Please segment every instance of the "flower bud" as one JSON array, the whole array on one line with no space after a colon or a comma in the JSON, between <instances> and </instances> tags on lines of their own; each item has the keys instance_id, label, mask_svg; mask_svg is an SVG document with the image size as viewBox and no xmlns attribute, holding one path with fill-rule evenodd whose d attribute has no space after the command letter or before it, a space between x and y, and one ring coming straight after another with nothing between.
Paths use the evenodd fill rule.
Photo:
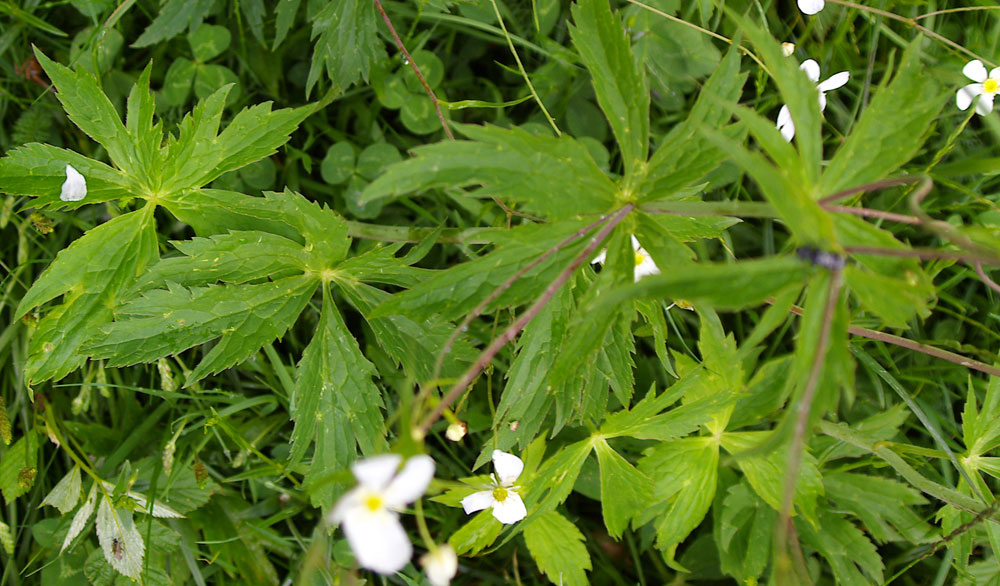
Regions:
<instances>
[{"instance_id":1,"label":"flower bud","mask_svg":"<svg viewBox=\"0 0 1000 586\"><path fill-rule=\"evenodd\" d=\"M432 586L449 586L451 579L457 574L457 557L455 552L449 544L444 544L437 547L420 558L421 565L424 567L428 580Z\"/></svg>"},{"instance_id":2,"label":"flower bud","mask_svg":"<svg viewBox=\"0 0 1000 586\"><path fill-rule=\"evenodd\" d=\"M786 57L791 56L794 52L796 47L795 44L788 42L784 42L781 46L782 54Z\"/></svg>"},{"instance_id":3,"label":"flower bud","mask_svg":"<svg viewBox=\"0 0 1000 586\"><path fill-rule=\"evenodd\" d=\"M466 423L459 421L448 426L445 435L450 441L457 442L461 441L467 433L467 427Z\"/></svg>"}]
</instances>

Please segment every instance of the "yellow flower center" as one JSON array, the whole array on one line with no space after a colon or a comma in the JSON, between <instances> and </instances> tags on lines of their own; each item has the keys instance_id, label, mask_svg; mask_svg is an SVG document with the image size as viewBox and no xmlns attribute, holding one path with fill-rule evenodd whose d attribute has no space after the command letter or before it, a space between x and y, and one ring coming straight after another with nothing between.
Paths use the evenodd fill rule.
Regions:
<instances>
[{"instance_id":1,"label":"yellow flower center","mask_svg":"<svg viewBox=\"0 0 1000 586\"><path fill-rule=\"evenodd\" d=\"M640 266L646 259L646 255L642 253L637 251L636 253L635 251L635 264L636 266Z\"/></svg>"},{"instance_id":2,"label":"yellow flower center","mask_svg":"<svg viewBox=\"0 0 1000 586\"><path fill-rule=\"evenodd\" d=\"M365 508L372 512L376 512L382 508L383 504L382 498L378 495L374 494L371 494L365 497L363 504Z\"/></svg>"},{"instance_id":3,"label":"yellow flower center","mask_svg":"<svg viewBox=\"0 0 1000 586\"><path fill-rule=\"evenodd\" d=\"M497 502L503 502L507 499L508 495L508 489L502 486L498 486L493 489L492 493L493 499Z\"/></svg>"},{"instance_id":4,"label":"yellow flower center","mask_svg":"<svg viewBox=\"0 0 1000 586\"><path fill-rule=\"evenodd\" d=\"M985 93L993 94L997 92L1000 88L1000 84L997 80L992 78L988 78L983 85L983 89Z\"/></svg>"}]
</instances>

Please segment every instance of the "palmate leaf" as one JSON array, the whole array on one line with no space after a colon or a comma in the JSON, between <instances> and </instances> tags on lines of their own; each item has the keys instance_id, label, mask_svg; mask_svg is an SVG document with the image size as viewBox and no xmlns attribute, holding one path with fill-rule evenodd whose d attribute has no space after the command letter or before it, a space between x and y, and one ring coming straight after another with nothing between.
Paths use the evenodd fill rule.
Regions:
<instances>
[{"instance_id":1,"label":"palmate leaf","mask_svg":"<svg viewBox=\"0 0 1000 586\"><path fill-rule=\"evenodd\" d=\"M608 0L582 0L572 5L573 24L570 28L571 36L583 62L591 74L597 100L611 126L621 150L626 176L633 176L647 159L649 136L649 92L643 70L638 67L619 15L611 11Z\"/></svg>"},{"instance_id":2,"label":"palmate leaf","mask_svg":"<svg viewBox=\"0 0 1000 586\"><path fill-rule=\"evenodd\" d=\"M472 195L479 197L495 196L510 202L523 203L526 211L555 220L602 213L613 207L617 190L615 185L597 166L584 145L565 135L558 138L534 135L518 128L505 129L493 126L456 125L456 130L473 140L450 141L413 148L414 157L394 164L364 189L360 204L432 188L478 186Z\"/></svg>"},{"instance_id":3,"label":"palmate leaf","mask_svg":"<svg viewBox=\"0 0 1000 586\"><path fill-rule=\"evenodd\" d=\"M61 295L65 295L63 303L50 311L40 322L31 338L25 372L29 381L36 382L61 378L85 362L82 347L86 340L111 319L113 310L126 289L141 271L157 257L157 247L151 205L140 210L123 215L92 229L58 254L55 260L42 274L21 300L16 315L18 319L34 308ZM101 259L102 263L95 263L92 259Z\"/></svg>"},{"instance_id":4,"label":"palmate leaf","mask_svg":"<svg viewBox=\"0 0 1000 586\"><path fill-rule=\"evenodd\" d=\"M576 526L557 512L553 511L541 516L524 531L525 542L532 557L552 583L570 586L585 586L589 584L586 574L592 567L590 557L584 542L584 536Z\"/></svg>"},{"instance_id":5,"label":"palmate leaf","mask_svg":"<svg viewBox=\"0 0 1000 586\"><path fill-rule=\"evenodd\" d=\"M345 91L360 79L367 81L373 63L385 57L384 46L378 38L377 17L374 3L363 0L331 0L312 19L312 38L320 37L316 42L306 85L308 95L325 69L335 88Z\"/></svg>"},{"instance_id":6,"label":"palmate leaf","mask_svg":"<svg viewBox=\"0 0 1000 586\"><path fill-rule=\"evenodd\" d=\"M175 36L188 28L196 29L211 9L213 4L211 0L166 0L155 19L131 46L138 48L150 46Z\"/></svg>"},{"instance_id":7,"label":"palmate leaf","mask_svg":"<svg viewBox=\"0 0 1000 586\"><path fill-rule=\"evenodd\" d=\"M366 359L341 318L328 289L324 285L322 311L315 335L304 351L297 369L296 385L290 409L295 426L292 436L293 447L290 459L297 462L315 437L317 445L317 458L324 465L313 465L307 475L307 484L314 484L311 475L326 473L330 470L342 469L354 459L357 445L364 454L371 455L386 448L384 425L381 411L383 404L379 390L372 380L375 370L373 365ZM333 502L332 486L327 483L326 489L312 495L314 503L327 507Z\"/></svg>"},{"instance_id":8,"label":"palmate leaf","mask_svg":"<svg viewBox=\"0 0 1000 586\"><path fill-rule=\"evenodd\" d=\"M594 441L594 448L599 462L600 473L602 511L605 524L611 537L618 539L628 527L629 521L638 515L648 504L652 495L652 482L647 474L635 468L624 458L611 448L605 439L601 438Z\"/></svg>"},{"instance_id":9,"label":"palmate leaf","mask_svg":"<svg viewBox=\"0 0 1000 586\"><path fill-rule=\"evenodd\" d=\"M219 341L188 376L187 385L231 366L250 356L262 346L281 336L295 321L319 284L317 277L299 275L261 284L212 286L189 289L173 284L164 289L150 291L119 308L117 313L122 319L106 326L92 339L88 350L94 358L107 358L111 367L153 361L219 337Z\"/></svg>"},{"instance_id":10,"label":"palmate leaf","mask_svg":"<svg viewBox=\"0 0 1000 586\"><path fill-rule=\"evenodd\" d=\"M727 492L717 494L713 512L714 524L713 537L716 543L720 558L720 568L727 574L736 578L742 583L751 583L761 575L768 563L773 530L777 514L759 498L744 480L731 486Z\"/></svg>"},{"instance_id":11,"label":"palmate leaf","mask_svg":"<svg viewBox=\"0 0 1000 586\"><path fill-rule=\"evenodd\" d=\"M803 542L815 549L826 559L839 583L848 586L868 586L873 582L882 584L884 565L875 547L860 530L838 513L822 509L818 518L818 528L809 522L797 521L795 525Z\"/></svg>"},{"instance_id":12,"label":"palmate leaf","mask_svg":"<svg viewBox=\"0 0 1000 586\"><path fill-rule=\"evenodd\" d=\"M824 475L823 480L829 500L837 504L838 510L847 510L857 515L868 533L879 543L903 540L913 543L924 543L934 539L935 531L912 507L927 504L927 500L916 490L893 479L845 472L833 472Z\"/></svg>"}]
</instances>

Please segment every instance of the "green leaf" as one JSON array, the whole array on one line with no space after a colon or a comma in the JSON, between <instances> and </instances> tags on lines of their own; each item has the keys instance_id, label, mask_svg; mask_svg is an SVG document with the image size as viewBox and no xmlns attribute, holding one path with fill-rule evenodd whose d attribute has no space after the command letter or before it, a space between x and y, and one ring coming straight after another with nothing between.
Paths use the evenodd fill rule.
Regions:
<instances>
[{"instance_id":1,"label":"green leaf","mask_svg":"<svg viewBox=\"0 0 1000 586\"><path fill-rule=\"evenodd\" d=\"M75 513L68 531L61 545L60 553L66 550L71 544L74 539L83 531L95 509L97 494L97 483L93 483L88 495L79 510Z\"/></svg>"},{"instance_id":2,"label":"green leaf","mask_svg":"<svg viewBox=\"0 0 1000 586\"><path fill-rule=\"evenodd\" d=\"M807 522L796 522L796 527L804 543L815 549L827 560L838 582L846 586L867 586L873 582L882 584L884 566L875 547L858 528L842 517L839 512L835 513L824 510L819 515L819 529Z\"/></svg>"},{"instance_id":3,"label":"green leaf","mask_svg":"<svg viewBox=\"0 0 1000 586\"><path fill-rule=\"evenodd\" d=\"M788 288L801 286L809 273L809 267L799 259L788 256L724 263L705 263L678 267L665 274L647 276L638 282L602 295L602 304L617 305L634 298L671 298L703 303L717 309L739 309L757 305Z\"/></svg>"},{"instance_id":4,"label":"green leaf","mask_svg":"<svg viewBox=\"0 0 1000 586\"><path fill-rule=\"evenodd\" d=\"M157 17L131 46L135 48L147 47L173 37L182 32L187 28L196 28L208 14L213 5L212 0L167 0L163 5Z\"/></svg>"},{"instance_id":5,"label":"green leaf","mask_svg":"<svg viewBox=\"0 0 1000 586\"><path fill-rule=\"evenodd\" d=\"M157 258L157 246L153 223L153 206L147 206L139 210L119 216L90 230L58 254L21 300L16 313L18 319L32 309L60 295L65 295L63 303L49 311L41 321L31 338L25 372L29 381L36 382L61 378L81 365L85 359L80 350L85 342L112 318L112 311L127 288L144 267ZM102 259L96 264L92 259Z\"/></svg>"},{"instance_id":6,"label":"green leaf","mask_svg":"<svg viewBox=\"0 0 1000 586\"><path fill-rule=\"evenodd\" d=\"M116 312L120 320L105 327L91 342L89 350L95 358L107 358L111 367L152 361L218 338L218 342L187 377L187 386L248 358L262 346L281 336L294 322L316 289L319 281L313 276L296 276L254 285L226 285L187 289L171 283L167 289L153 290L119 308Z\"/></svg>"},{"instance_id":7,"label":"green leaf","mask_svg":"<svg viewBox=\"0 0 1000 586\"><path fill-rule=\"evenodd\" d=\"M845 472L827 473L823 479L828 498L842 511L850 511L858 516L866 530L879 543L904 540L913 543L925 543L934 540L935 530L912 507L927 504L927 500L916 490L892 479Z\"/></svg>"},{"instance_id":8,"label":"green leaf","mask_svg":"<svg viewBox=\"0 0 1000 586\"><path fill-rule=\"evenodd\" d=\"M920 283L915 279L908 281L865 271L854 266L846 266L844 272L845 282L860 301L863 308L877 315L889 326L906 329L910 320L916 317L925 318L929 316L928 300L934 293L933 287Z\"/></svg>"},{"instance_id":9,"label":"green leaf","mask_svg":"<svg viewBox=\"0 0 1000 586\"><path fill-rule=\"evenodd\" d=\"M356 443L367 456L387 449L384 426L381 410L384 406L379 389L371 380L376 370L364 356L340 316L328 290L323 287L323 307L315 335L305 350L297 368L296 385L290 409L295 426L292 436L293 449L290 458L293 462L298 461L314 438L324 449L336 453L335 461L349 463L354 459ZM332 471L312 466L308 475L327 474ZM341 441L345 435L350 441L345 444Z\"/></svg>"},{"instance_id":10,"label":"green leaf","mask_svg":"<svg viewBox=\"0 0 1000 586\"><path fill-rule=\"evenodd\" d=\"M449 543L458 555L475 555L493 543L502 532L504 526L492 516L492 510L486 510L479 513L450 536Z\"/></svg>"},{"instance_id":11,"label":"green leaf","mask_svg":"<svg viewBox=\"0 0 1000 586\"><path fill-rule=\"evenodd\" d=\"M191 93L198 65L184 57L178 57L173 61L168 69L163 82L161 94L167 105L178 106L185 104Z\"/></svg>"},{"instance_id":12,"label":"green leaf","mask_svg":"<svg viewBox=\"0 0 1000 586\"><path fill-rule=\"evenodd\" d=\"M131 510L127 508L116 508L111 505L111 498L107 495L100 495L96 521L97 535L106 560L116 570L122 574L131 578L138 579L142 571L142 565L145 552L145 545L139 531L135 526Z\"/></svg>"},{"instance_id":13,"label":"green leaf","mask_svg":"<svg viewBox=\"0 0 1000 586\"><path fill-rule=\"evenodd\" d=\"M710 375L701 369L687 375L670 390L654 398L650 394L629 411L621 411L608 415L600 429L603 436L608 437L626 436L638 439L666 441L687 435L712 421L720 414L729 410L736 398L735 394L723 393L703 397L661 414L655 411L667 398L680 395L674 389L688 391Z\"/></svg>"},{"instance_id":14,"label":"green leaf","mask_svg":"<svg viewBox=\"0 0 1000 586\"><path fill-rule=\"evenodd\" d=\"M301 0L285 0L276 4L274 9L275 13L275 38L271 50L274 51L281 45L294 23Z\"/></svg>"},{"instance_id":15,"label":"green leaf","mask_svg":"<svg viewBox=\"0 0 1000 586\"><path fill-rule=\"evenodd\" d=\"M263 20L266 12L263 0L243 0L239 3L251 32L260 44L266 46L264 39Z\"/></svg>"},{"instance_id":16,"label":"green leaf","mask_svg":"<svg viewBox=\"0 0 1000 586\"><path fill-rule=\"evenodd\" d=\"M963 439L968 451L969 456L980 456L992 450L1000 444L1000 380L996 377L991 377L987 386L987 390L982 407L977 414L976 398L973 385L970 380L968 395L962 418Z\"/></svg>"},{"instance_id":17,"label":"green leaf","mask_svg":"<svg viewBox=\"0 0 1000 586\"><path fill-rule=\"evenodd\" d=\"M744 481L731 486L726 493L717 496L715 511L722 511L714 513L715 527L713 534L720 557L720 568L726 573L738 579L742 583L753 583L762 574L768 563L773 530L776 521L777 513L763 502Z\"/></svg>"},{"instance_id":18,"label":"green leaf","mask_svg":"<svg viewBox=\"0 0 1000 586\"><path fill-rule=\"evenodd\" d=\"M758 424L766 420L767 416L778 411L785 404L792 389L788 382L792 364L790 356L782 356L769 361L759 367L751 380L747 383L745 391L741 393L730 420L726 428L732 430L744 426Z\"/></svg>"},{"instance_id":19,"label":"green leaf","mask_svg":"<svg viewBox=\"0 0 1000 586\"><path fill-rule=\"evenodd\" d=\"M584 145L565 135L561 137L535 136L519 128L504 129L494 126L457 125L456 129L471 139L444 142L417 147L412 150L414 157L391 166L379 177L365 188L360 204L434 188L479 187L471 194L476 197L495 197L512 202L523 203L527 211L555 220L605 212L614 206L617 187L596 165Z\"/></svg>"},{"instance_id":20,"label":"green leaf","mask_svg":"<svg viewBox=\"0 0 1000 586\"><path fill-rule=\"evenodd\" d=\"M314 49L306 87L307 96L318 80L324 69L336 89L344 92L360 78L367 82L372 64L385 58L385 49L378 38L377 17L374 3L363 0L329 1L326 6L312 18L312 38L319 36Z\"/></svg>"},{"instance_id":21,"label":"green leaf","mask_svg":"<svg viewBox=\"0 0 1000 586\"><path fill-rule=\"evenodd\" d=\"M201 64L196 67L193 89L195 96L199 99L204 99L225 86L231 85L231 89L227 95L227 104L232 104L239 99L241 92L238 76L229 68L221 65L213 64Z\"/></svg>"},{"instance_id":22,"label":"green leaf","mask_svg":"<svg viewBox=\"0 0 1000 586\"><path fill-rule=\"evenodd\" d=\"M782 504L787 453L787 445L760 455L745 455L741 453L760 446L772 432L753 432L727 432L723 434L721 446L728 452L736 456L736 462L757 494L775 510L780 510ZM797 509L804 517L812 522L816 520L817 498L825 492L816 459L810 453L803 453L794 499Z\"/></svg>"},{"instance_id":23,"label":"green leaf","mask_svg":"<svg viewBox=\"0 0 1000 586\"><path fill-rule=\"evenodd\" d=\"M349 141L340 141L330 146L327 150L326 154L321 163L321 173L323 180L330 184L337 185L345 182L353 175L355 168L355 156L354 149Z\"/></svg>"},{"instance_id":24,"label":"green leaf","mask_svg":"<svg viewBox=\"0 0 1000 586\"><path fill-rule=\"evenodd\" d=\"M118 168L135 177L141 177L143 170L139 167L132 139L123 124L117 111L99 86L97 80L92 74L82 67L75 72L64 66L51 60L36 48L36 57L57 89L57 96L70 119L86 134L105 147L111 160Z\"/></svg>"},{"instance_id":25,"label":"green leaf","mask_svg":"<svg viewBox=\"0 0 1000 586\"><path fill-rule=\"evenodd\" d=\"M698 130L703 126L720 128L728 122L731 116L729 108L722 104L738 101L747 76L739 71L741 61L738 43L734 42L733 46L705 84L687 119L673 128L660 142L660 146L650 158L646 174L640 187L640 202L648 202L669 197L682 189L701 180L727 158L727 154L705 139Z\"/></svg>"},{"instance_id":26,"label":"green leaf","mask_svg":"<svg viewBox=\"0 0 1000 586\"><path fill-rule=\"evenodd\" d=\"M6 451L0 459L0 487L6 504L11 505L15 499L29 491L32 487L36 472L38 448L38 435L33 427Z\"/></svg>"},{"instance_id":27,"label":"green leaf","mask_svg":"<svg viewBox=\"0 0 1000 586\"><path fill-rule=\"evenodd\" d=\"M72 209L88 205L131 196L135 189L134 182L122 172L72 151L45 144L32 143L9 150L0 161L0 191L14 195L23 195L35 198L32 202L32 207L55 209L65 208ZM66 165L70 165L85 177L87 188L87 197L77 202L60 201L61 186L66 181Z\"/></svg>"},{"instance_id":28,"label":"green leaf","mask_svg":"<svg viewBox=\"0 0 1000 586\"><path fill-rule=\"evenodd\" d=\"M716 490L718 471L719 449L717 441L709 437L666 441L646 451L638 469L653 480L653 492L649 504L639 509L636 524L643 524L653 521L656 527L657 547L666 552L668 559L672 559L677 546L702 522L712 503Z\"/></svg>"},{"instance_id":29,"label":"green leaf","mask_svg":"<svg viewBox=\"0 0 1000 586\"><path fill-rule=\"evenodd\" d=\"M226 27L206 24L202 24L188 33L188 40L193 54L196 61L204 63L223 53L229 47L231 40L231 33Z\"/></svg>"},{"instance_id":30,"label":"green leaf","mask_svg":"<svg viewBox=\"0 0 1000 586\"><path fill-rule=\"evenodd\" d=\"M928 136L931 126L945 102L934 76L928 74L920 60L921 39L915 39L908 48L892 82L876 90L873 98L854 126L851 133L826 167L819 188L820 194L827 195L884 178L917 154Z\"/></svg>"},{"instance_id":31,"label":"green leaf","mask_svg":"<svg viewBox=\"0 0 1000 586\"><path fill-rule=\"evenodd\" d=\"M578 528L559 513L553 511L539 517L524 531L525 542L532 556L539 568L553 584L572 586L585 586L589 584L586 573L592 568L591 560L585 544L585 538Z\"/></svg>"},{"instance_id":32,"label":"green leaf","mask_svg":"<svg viewBox=\"0 0 1000 586\"><path fill-rule=\"evenodd\" d=\"M648 505L652 491L652 483L647 475L639 471L610 447L605 439L599 438L593 444L599 461L600 471L602 511L605 524L611 537L618 540L628 527L629 521Z\"/></svg>"},{"instance_id":33,"label":"green leaf","mask_svg":"<svg viewBox=\"0 0 1000 586\"><path fill-rule=\"evenodd\" d=\"M649 92L643 72L638 68L620 17L612 11L607 0L582 0L572 5L573 23L570 27L571 36L583 62L591 74L597 99L611 126L620 147L626 175L635 176L638 168L646 162L648 152L649 132Z\"/></svg>"},{"instance_id":34,"label":"green leaf","mask_svg":"<svg viewBox=\"0 0 1000 586\"><path fill-rule=\"evenodd\" d=\"M74 466L52 489L43 500L41 504L55 507L64 515L76 507L81 495L81 475L79 466Z\"/></svg>"}]
</instances>

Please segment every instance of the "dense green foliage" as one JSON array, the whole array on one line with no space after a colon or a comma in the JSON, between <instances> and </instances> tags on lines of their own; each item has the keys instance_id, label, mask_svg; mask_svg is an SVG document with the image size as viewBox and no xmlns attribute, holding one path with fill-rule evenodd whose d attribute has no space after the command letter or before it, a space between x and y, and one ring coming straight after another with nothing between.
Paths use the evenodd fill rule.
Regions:
<instances>
[{"instance_id":1,"label":"dense green foliage","mask_svg":"<svg viewBox=\"0 0 1000 586\"><path fill-rule=\"evenodd\" d=\"M989 276L1000 265L999 114L976 115L1000 88L990 76L970 110L955 107L974 58L991 72L1000 52L1000 9L988 3L873 0L861 6L835 0L808 17L792 1L302 0L72 0L62 3L0 2L0 493L0 584L329 584L356 583L428 584L418 554L447 541L460 557L455 584L1000 584L1000 512L996 506L1000 437L1000 288ZM437 468L427 494L399 516L417 553L401 573L379 576L359 568L335 505L365 477L351 463L388 452L431 455ZM502 502L508 491L523 497L527 516L503 525L490 510L466 516L462 500L485 490ZM519 455L525 467L513 480L488 476L495 449ZM85 179L86 195L67 187L77 173Z\"/></svg>"}]
</instances>

